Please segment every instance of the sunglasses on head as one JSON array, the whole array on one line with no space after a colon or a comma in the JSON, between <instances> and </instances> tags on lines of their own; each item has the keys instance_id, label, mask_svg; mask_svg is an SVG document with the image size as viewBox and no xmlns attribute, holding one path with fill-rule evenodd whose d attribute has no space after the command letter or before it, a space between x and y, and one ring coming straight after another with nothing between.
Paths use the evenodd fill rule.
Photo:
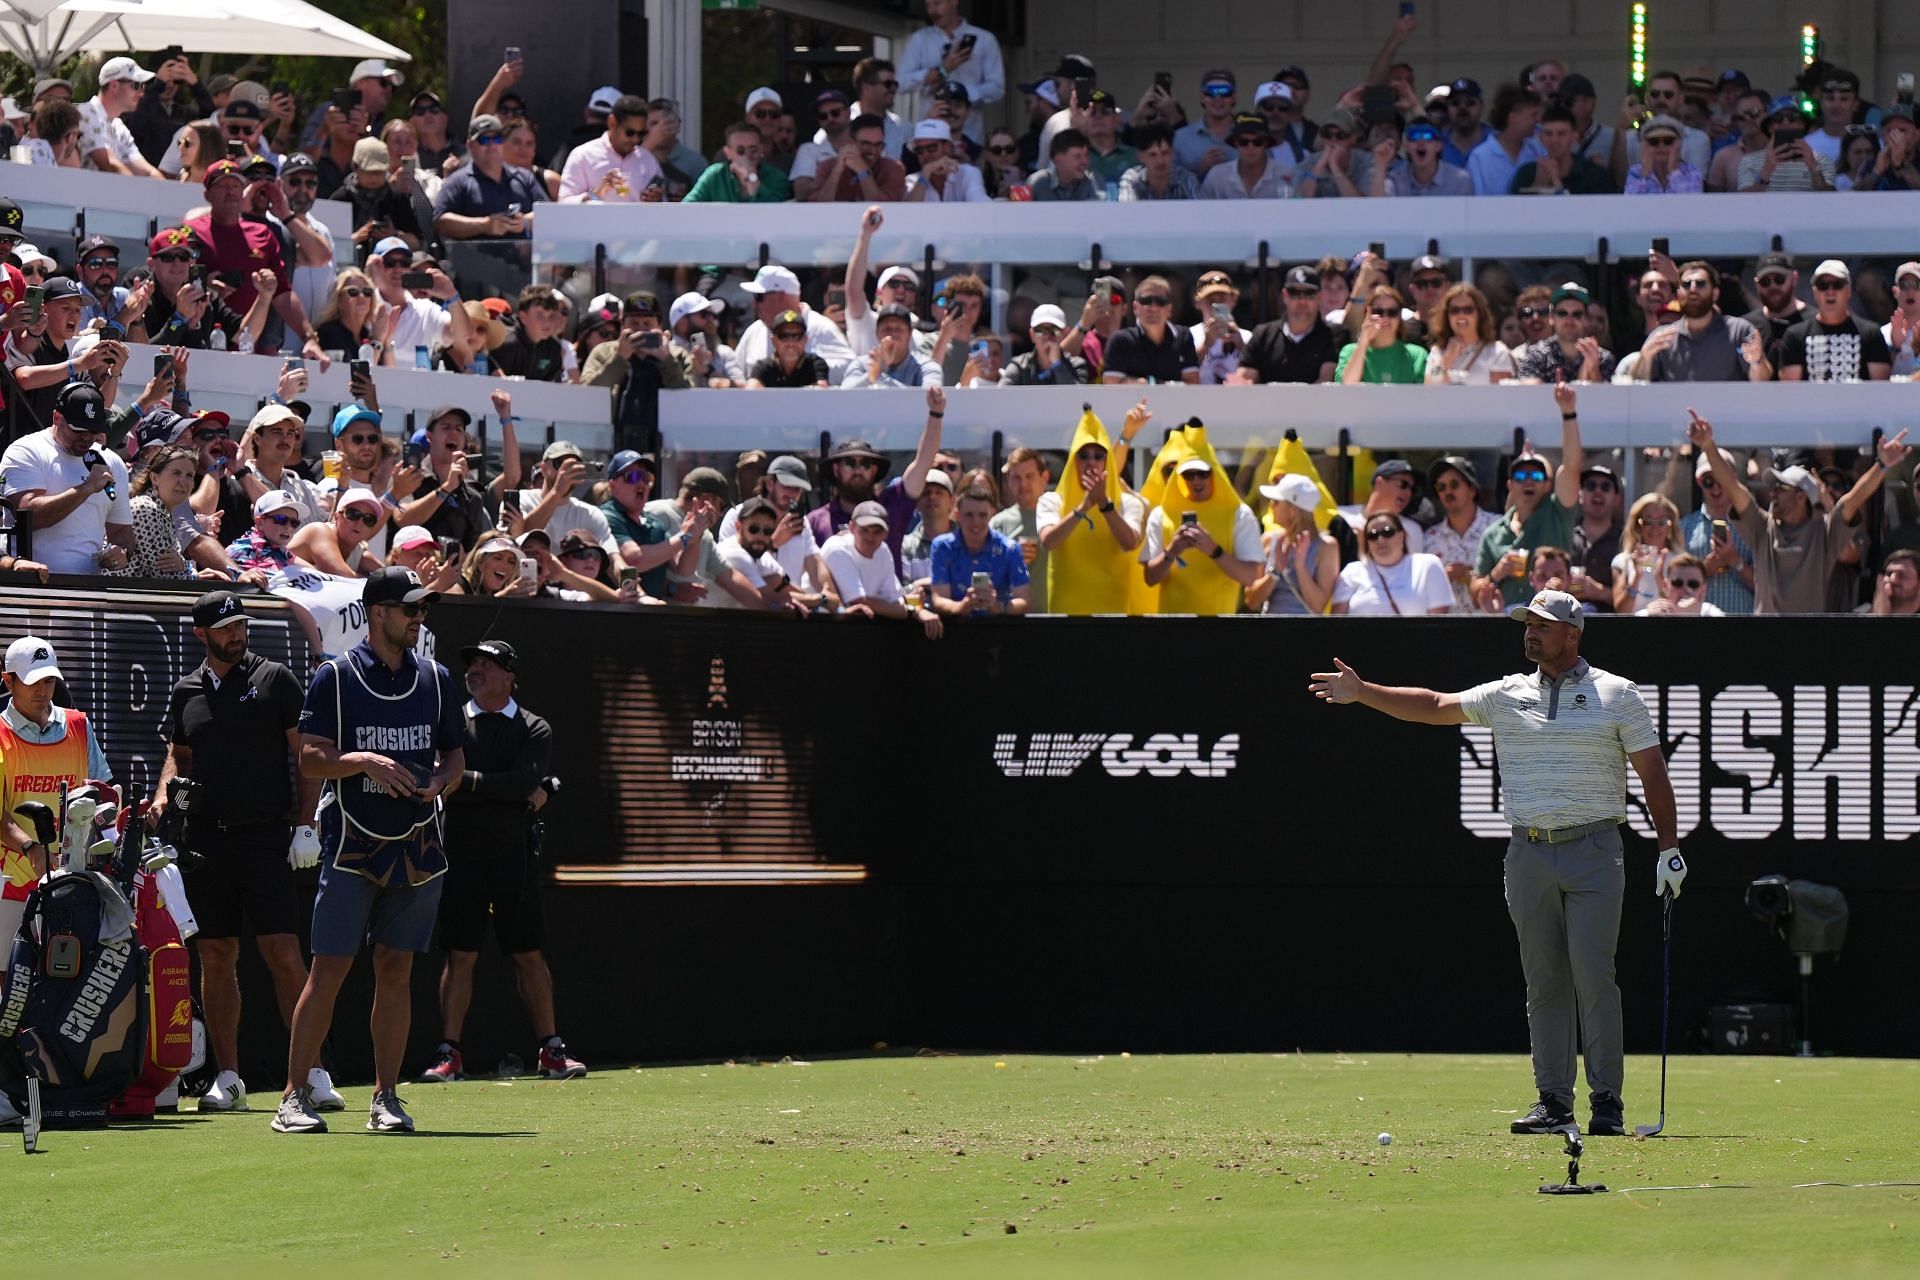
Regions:
<instances>
[{"instance_id":1,"label":"sunglasses on head","mask_svg":"<svg viewBox=\"0 0 1920 1280\"><path fill-rule=\"evenodd\" d=\"M1537 318L1549 316L1551 312L1549 307L1534 305L1518 307L1517 314L1523 318Z\"/></svg>"},{"instance_id":2,"label":"sunglasses on head","mask_svg":"<svg viewBox=\"0 0 1920 1280\"><path fill-rule=\"evenodd\" d=\"M564 558L579 558L591 556L604 557L605 553L604 548L594 545L577 543L561 547L560 555Z\"/></svg>"}]
</instances>

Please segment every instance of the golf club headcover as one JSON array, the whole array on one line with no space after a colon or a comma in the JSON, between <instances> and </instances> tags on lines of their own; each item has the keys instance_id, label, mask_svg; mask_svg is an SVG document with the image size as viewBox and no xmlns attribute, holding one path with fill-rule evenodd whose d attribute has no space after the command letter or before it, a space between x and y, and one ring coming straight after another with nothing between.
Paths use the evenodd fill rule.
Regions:
<instances>
[{"instance_id":1,"label":"golf club headcover","mask_svg":"<svg viewBox=\"0 0 1920 1280\"><path fill-rule=\"evenodd\" d=\"M177 866L169 864L152 873L162 902L174 921L183 941L191 939L198 931L198 924L189 905L183 879Z\"/></svg>"},{"instance_id":2,"label":"golf club headcover","mask_svg":"<svg viewBox=\"0 0 1920 1280\"><path fill-rule=\"evenodd\" d=\"M84 870L86 850L94 843L93 820L100 803L89 788L82 787L70 793L66 806L62 830L60 866L74 870Z\"/></svg>"},{"instance_id":3,"label":"golf club headcover","mask_svg":"<svg viewBox=\"0 0 1920 1280\"><path fill-rule=\"evenodd\" d=\"M1673 898L1680 896L1682 885L1688 869L1684 858L1677 847L1660 851L1658 855L1656 874L1656 897L1661 897L1670 893Z\"/></svg>"},{"instance_id":4,"label":"golf club headcover","mask_svg":"<svg viewBox=\"0 0 1920 1280\"><path fill-rule=\"evenodd\" d=\"M88 848L83 866L75 870L101 867L110 862L117 849L117 842L109 837L97 841Z\"/></svg>"}]
</instances>

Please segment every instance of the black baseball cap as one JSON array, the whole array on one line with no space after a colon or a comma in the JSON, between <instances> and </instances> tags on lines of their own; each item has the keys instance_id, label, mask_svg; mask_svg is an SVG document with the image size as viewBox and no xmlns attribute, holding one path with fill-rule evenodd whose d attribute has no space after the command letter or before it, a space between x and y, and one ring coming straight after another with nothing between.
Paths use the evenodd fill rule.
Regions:
<instances>
[{"instance_id":1,"label":"black baseball cap","mask_svg":"<svg viewBox=\"0 0 1920 1280\"><path fill-rule=\"evenodd\" d=\"M56 395L54 407L74 429L90 433L103 432L106 428L106 405L102 393L89 382L73 382L64 386Z\"/></svg>"},{"instance_id":2,"label":"black baseball cap","mask_svg":"<svg viewBox=\"0 0 1920 1280\"><path fill-rule=\"evenodd\" d=\"M1439 459L1429 468L1428 479L1430 486L1435 485L1442 474L1449 470L1459 474L1476 493L1480 491L1481 487L1476 468L1470 459L1457 455L1448 455Z\"/></svg>"},{"instance_id":3,"label":"black baseball cap","mask_svg":"<svg viewBox=\"0 0 1920 1280\"><path fill-rule=\"evenodd\" d=\"M388 566L376 570L367 577L363 588L362 603L369 607L382 604L393 605L423 603L431 604L439 599L439 593L426 589L418 575L408 568Z\"/></svg>"},{"instance_id":4,"label":"black baseball cap","mask_svg":"<svg viewBox=\"0 0 1920 1280\"><path fill-rule=\"evenodd\" d=\"M1478 99L1484 99L1484 94L1480 85L1477 81L1469 77L1460 77L1450 83L1449 92L1449 102L1464 96L1472 97Z\"/></svg>"},{"instance_id":5,"label":"black baseball cap","mask_svg":"<svg viewBox=\"0 0 1920 1280\"><path fill-rule=\"evenodd\" d=\"M221 108L219 113L222 119L243 119L257 122L264 120L264 113L259 105L249 98L230 98L227 104Z\"/></svg>"},{"instance_id":6,"label":"black baseball cap","mask_svg":"<svg viewBox=\"0 0 1920 1280\"><path fill-rule=\"evenodd\" d=\"M1316 269L1310 266L1302 265L1290 269L1286 275L1284 283L1286 287L1301 288L1310 288L1317 291L1321 286L1320 276Z\"/></svg>"},{"instance_id":7,"label":"black baseball cap","mask_svg":"<svg viewBox=\"0 0 1920 1280\"><path fill-rule=\"evenodd\" d=\"M875 314L876 320L890 317L901 318L911 324L913 317L912 311L900 303L892 303L878 309ZM784 321L784 315L794 314L790 312L783 314L782 320Z\"/></svg>"},{"instance_id":8,"label":"black baseball cap","mask_svg":"<svg viewBox=\"0 0 1920 1280\"><path fill-rule=\"evenodd\" d=\"M1056 78L1094 78L1096 73L1093 63L1087 57L1077 54L1064 54L1052 74Z\"/></svg>"},{"instance_id":9,"label":"black baseball cap","mask_svg":"<svg viewBox=\"0 0 1920 1280\"><path fill-rule=\"evenodd\" d=\"M1251 113L1239 113L1233 116L1229 137L1245 136L1255 138L1271 138L1272 134L1264 117Z\"/></svg>"},{"instance_id":10,"label":"black baseball cap","mask_svg":"<svg viewBox=\"0 0 1920 1280\"><path fill-rule=\"evenodd\" d=\"M1759 256L1756 261L1755 268L1756 273L1770 269L1789 271L1795 270L1791 256L1778 252L1769 252Z\"/></svg>"},{"instance_id":11,"label":"black baseball cap","mask_svg":"<svg viewBox=\"0 0 1920 1280\"><path fill-rule=\"evenodd\" d=\"M23 238L24 215L18 203L10 198L0 197L0 235L8 235L18 238Z\"/></svg>"},{"instance_id":12,"label":"black baseball cap","mask_svg":"<svg viewBox=\"0 0 1920 1280\"><path fill-rule=\"evenodd\" d=\"M87 237L76 246L76 259L81 259L96 250L103 249L111 250L116 257L120 251L116 242L103 235L95 234Z\"/></svg>"},{"instance_id":13,"label":"black baseball cap","mask_svg":"<svg viewBox=\"0 0 1920 1280\"><path fill-rule=\"evenodd\" d=\"M937 101L957 101L970 103L970 93L966 85L960 81L951 79L945 81L933 91L932 98Z\"/></svg>"},{"instance_id":14,"label":"black baseball cap","mask_svg":"<svg viewBox=\"0 0 1920 1280\"><path fill-rule=\"evenodd\" d=\"M191 614L193 623L196 627L209 630L246 619L244 604L239 596L229 590L216 590L207 593L198 598L192 607Z\"/></svg>"},{"instance_id":15,"label":"black baseball cap","mask_svg":"<svg viewBox=\"0 0 1920 1280\"><path fill-rule=\"evenodd\" d=\"M1271 79L1275 81L1286 81L1297 80L1301 86L1311 88L1311 83L1305 70L1297 65L1288 65L1275 72Z\"/></svg>"},{"instance_id":16,"label":"black baseball cap","mask_svg":"<svg viewBox=\"0 0 1920 1280\"><path fill-rule=\"evenodd\" d=\"M47 302L70 297L85 297L85 292L75 280L68 276L61 275L48 278L43 285L43 301Z\"/></svg>"},{"instance_id":17,"label":"black baseball cap","mask_svg":"<svg viewBox=\"0 0 1920 1280\"><path fill-rule=\"evenodd\" d=\"M1438 255L1428 254L1415 259L1411 265L1411 271L1416 272L1430 270L1451 274L1452 265L1449 259Z\"/></svg>"},{"instance_id":18,"label":"black baseball cap","mask_svg":"<svg viewBox=\"0 0 1920 1280\"><path fill-rule=\"evenodd\" d=\"M463 647L460 651L462 661L469 664L482 657L488 658L510 672L516 671L517 654L511 644L502 640L488 639L473 645Z\"/></svg>"},{"instance_id":19,"label":"black baseball cap","mask_svg":"<svg viewBox=\"0 0 1920 1280\"><path fill-rule=\"evenodd\" d=\"M1411 484L1414 477L1414 470L1410 463L1403 459L1396 458L1380 462L1373 473L1374 480L1404 475L1408 477Z\"/></svg>"},{"instance_id":20,"label":"black baseball cap","mask_svg":"<svg viewBox=\"0 0 1920 1280\"><path fill-rule=\"evenodd\" d=\"M283 160L279 171L282 178L298 172L317 172L317 164L312 157L303 152L296 152L288 155Z\"/></svg>"},{"instance_id":21,"label":"black baseball cap","mask_svg":"<svg viewBox=\"0 0 1920 1280\"><path fill-rule=\"evenodd\" d=\"M1574 72L1566 75L1562 80L1557 93L1569 101L1580 98L1597 98L1597 93L1594 85L1590 78L1578 72Z\"/></svg>"}]
</instances>

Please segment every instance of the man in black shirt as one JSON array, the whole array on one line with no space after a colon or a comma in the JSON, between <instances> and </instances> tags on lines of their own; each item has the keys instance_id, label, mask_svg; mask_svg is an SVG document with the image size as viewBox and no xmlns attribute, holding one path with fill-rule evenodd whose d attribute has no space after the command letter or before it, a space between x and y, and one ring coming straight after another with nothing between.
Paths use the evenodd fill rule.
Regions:
<instances>
[{"instance_id":1,"label":"man in black shirt","mask_svg":"<svg viewBox=\"0 0 1920 1280\"><path fill-rule=\"evenodd\" d=\"M1330 381L1343 340L1326 324L1321 312L1319 275L1313 267L1302 265L1288 271L1284 285L1284 317L1260 324L1252 333L1233 381L1244 383L1321 383Z\"/></svg>"},{"instance_id":2,"label":"man in black shirt","mask_svg":"<svg viewBox=\"0 0 1920 1280\"><path fill-rule=\"evenodd\" d=\"M376 137L365 137L354 145L351 175L332 194L330 198L348 203L353 207L354 241L360 245L374 244L391 235L398 235L412 247L419 248L421 241L421 231L411 199L394 188L389 181L390 154L386 144Z\"/></svg>"},{"instance_id":3,"label":"man in black shirt","mask_svg":"<svg viewBox=\"0 0 1920 1280\"><path fill-rule=\"evenodd\" d=\"M459 1041L471 999L475 965L489 922L500 947L516 965L519 991L535 1033L538 1073L549 1080L583 1077L587 1069L571 1057L556 1030L551 974L543 956L544 924L539 895L538 814L550 797L545 781L551 758L551 731L544 720L520 707L514 697L518 654L506 641L488 640L461 650L470 700L465 704L465 772L446 804L446 831L449 866L439 914L440 941L448 956L440 987L444 1035L433 1065L421 1077L422 1083L449 1083L465 1076Z\"/></svg>"},{"instance_id":4,"label":"man in black shirt","mask_svg":"<svg viewBox=\"0 0 1920 1280\"><path fill-rule=\"evenodd\" d=\"M1199 364L1189 329L1171 324L1172 290L1165 277L1149 276L1138 285L1132 302L1137 323L1114 333L1104 344L1104 383L1150 382L1167 383L1198 383Z\"/></svg>"},{"instance_id":5,"label":"man in black shirt","mask_svg":"<svg viewBox=\"0 0 1920 1280\"><path fill-rule=\"evenodd\" d=\"M192 274L203 253L203 245L183 226L161 231L150 240L148 260L154 282L153 296L143 316L127 316L130 333L154 345L206 349L208 335L217 327L230 337L239 334L245 321L218 294L191 280Z\"/></svg>"},{"instance_id":6,"label":"man in black shirt","mask_svg":"<svg viewBox=\"0 0 1920 1280\"><path fill-rule=\"evenodd\" d=\"M1813 280L1816 312L1789 328L1782 340L1778 376L1781 381L1854 382L1889 379L1893 358L1878 326L1852 314L1850 274L1846 265L1837 259L1827 259L1814 268Z\"/></svg>"},{"instance_id":7,"label":"man in black shirt","mask_svg":"<svg viewBox=\"0 0 1920 1280\"><path fill-rule=\"evenodd\" d=\"M492 355L493 369L502 376L519 376L528 380L559 381L563 378L563 359L558 335L564 327L565 320L551 287L535 283L523 289L516 303L516 322L507 339Z\"/></svg>"},{"instance_id":8,"label":"man in black shirt","mask_svg":"<svg viewBox=\"0 0 1920 1280\"><path fill-rule=\"evenodd\" d=\"M193 942L200 957L203 1001L211 1052L220 1074L199 1105L207 1111L247 1111L246 1088L236 1072L240 995L237 968L242 920L249 924L273 978L282 1017L289 1024L307 976L298 935L300 910L294 872L317 865L320 841L312 824L319 789L317 781L301 776L296 790L291 763L299 753L298 721L305 690L286 667L247 651L248 617L238 595L214 590L194 602L194 634L205 645L206 661L174 686L166 720L170 744L150 818L156 822L166 807L168 782L182 776L201 785L186 826L186 843L203 861L182 871L200 929ZM338 1110L345 1105L322 1069L316 1068L310 1079L317 1109Z\"/></svg>"},{"instance_id":9,"label":"man in black shirt","mask_svg":"<svg viewBox=\"0 0 1920 1280\"><path fill-rule=\"evenodd\" d=\"M1798 275L1788 254L1771 252L1763 255L1756 261L1754 286L1762 305L1743 317L1761 333L1768 367L1776 373L1781 362L1781 349L1787 330L1810 315L1811 311L1796 295Z\"/></svg>"},{"instance_id":10,"label":"man in black shirt","mask_svg":"<svg viewBox=\"0 0 1920 1280\"><path fill-rule=\"evenodd\" d=\"M426 429L430 453L424 464L428 480L401 509L399 524L423 524L436 539L455 538L469 551L493 525L485 504L485 492L472 480L465 451L467 432L472 420L467 411L456 406L444 406L431 411ZM512 485L519 482L518 452L503 460L503 470L512 469Z\"/></svg>"}]
</instances>

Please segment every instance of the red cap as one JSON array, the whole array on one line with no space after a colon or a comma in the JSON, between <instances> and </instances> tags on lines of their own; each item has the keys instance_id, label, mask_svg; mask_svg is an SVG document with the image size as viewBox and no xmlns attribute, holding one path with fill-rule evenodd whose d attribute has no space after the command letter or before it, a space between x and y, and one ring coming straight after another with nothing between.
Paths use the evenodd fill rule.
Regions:
<instances>
[{"instance_id":1,"label":"red cap","mask_svg":"<svg viewBox=\"0 0 1920 1280\"><path fill-rule=\"evenodd\" d=\"M222 177L231 176L244 180L244 174L241 166L230 158L223 158L208 166L203 179L203 188L209 187Z\"/></svg>"},{"instance_id":2,"label":"red cap","mask_svg":"<svg viewBox=\"0 0 1920 1280\"><path fill-rule=\"evenodd\" d=\"M196 238L185 226L165 229L153 236L149 243L149 255L181 248L196 248Z\"/></svg>"}]
</instances>

